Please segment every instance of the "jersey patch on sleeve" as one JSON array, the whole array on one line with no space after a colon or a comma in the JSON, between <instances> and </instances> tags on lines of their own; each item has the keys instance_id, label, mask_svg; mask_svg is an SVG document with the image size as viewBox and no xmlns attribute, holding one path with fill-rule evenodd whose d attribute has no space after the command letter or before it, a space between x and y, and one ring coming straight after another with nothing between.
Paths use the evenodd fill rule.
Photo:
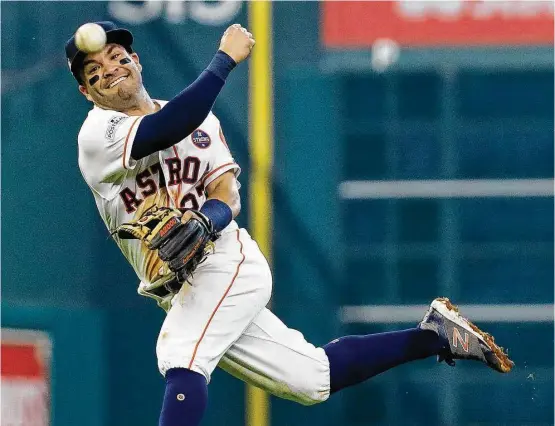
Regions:
<instances>
[{"instance_id":1,"label":"jersey patch on sleeve","mask_svg":"<svg viewBox=\"0 0 555 426\"><path fill-rule=\"evenodd\" d=\"M115 136L117 128L126 120L130 117L120 116L114 116L110 118L108 122L108 126L105 134L105 138L110 142L114 141Z\"/></svg>"},{"instance_id":2,"label":"jersey patch on sleeve","mask_svg":"<svg viewBox=\"0 0 555 426\"><path fill-rule=\"evenodd\" d=\"M200 129L197 129L192 133L191 138L192 141L195 146L202 149L205 149L209 147L211 142L211 138L210 137L207 133Z\"/></svg>"}]
</instances>

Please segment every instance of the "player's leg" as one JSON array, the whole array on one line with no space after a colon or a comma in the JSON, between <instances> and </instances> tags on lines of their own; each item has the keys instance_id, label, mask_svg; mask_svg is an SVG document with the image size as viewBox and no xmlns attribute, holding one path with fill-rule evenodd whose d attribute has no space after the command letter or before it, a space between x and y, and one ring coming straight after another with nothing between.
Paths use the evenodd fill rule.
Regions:
<instances>
[{"instance_id":1,"label":"player's leg","mask_svg":"<svg viewBox=\"0 0 555 426\"><path fill-rule=\"evenodd\" d=\"M159 422L160 426L195 426L199 424L202 419L206 408L208 396L207 381L205 377L201 374L185 368L172 368L167 371L165 377L166 385L163 403Z\"/></svg>"},{"instance_id":2,"label":"player's leg","mask_svg":"<svg viewBox=\"0 0 555 426\"><path fill-rule=\"evenodd\" d=\"M330 371L328 359L324 350L309 343L299 331L289 328L276 316L269 310L265 308L258 315L240 337L229 349L221 360L218 366L237 378L262 389L278 397L291 400L304 405L312 405L326 400L330 393Z\"/></svg>"},{"instance_id":3,"label":"player's leg","mask_svg":"<svg viewBox=\"0 0 555 426\"><path fill-rule=\"evenodd\" d=\"M215 252L196 269L191 286L186 285L175 298L161 329L157 345L158 364L160 371L166 378L166 389L160 421L160 426L195 426L199 424L206 406L207 388L211 374L225 352L239 337L269 300L271 292L271 276L268 265L254 242L245 230L223 234L217 242Z\"/></svg>"},{"instance_id":4,"label":"player's leg","mask_svg":"<svg viewBox=\"0 0 555 426\"><path fill-rule=\"evenodd\" d=\"M435 355L450 362L454 359L466 359L479 361L498 371L505 372L510 370L512 363L488 334L483 332L459 314L457 309L445 299L436 299L417 328L393 332L358 336L346 336L335 340L321 348L316 348L305 340L301 333L286 326L266 308L259 314L221 360L219 366L238 378L263 389L277 396L307 405L325 401L330 394L349 386L359 383L398 365Z\"/></svg>"},{"instance_id":5,"label":"player's leg","mask_svg":"<svg viewBox=\"0 0 555 426\"><path fill-rule=\"evenodd\" d=\"M508 372L514 365L500 347L496 345L492 336L482 331L459 313L458 309L445 298L438 298L433 301L430 308L417 328L400 331L362 336L348 336L333 341L323 347L330 361L332 393L343 388L356 384L398 365L433 355L438 355L438 360L444 360L452 366L455 359L473 360L478 361L499 372Z\"/></svg>"},{"instance_id":6,"label":"player's leg","mask_svg":"<svg viewBox=\"0 0 555 426\"><path fill-rule=\"evenodd\" d=\"M412 360L439 354L443 344L438 334L430 330L412 329L398 332L377 334L364 336L347 336L336 340L322 348L318 348L306 341L299 331L289 328L268 309L263 309L237 341L229 349L218 366L238 378L263 389L276 396L306 405L310 405L324 401L334 392L343 388L363 381L390 368Z\"/></svg>"},{"instance_id":7,"label":"player's leg","mask_svg":"<svg viewBox=\"0 0 555 426\"><path fill-rule=\"evenodd\" d=\"M422 359L439 354L445 346L444 340L434 331L413 328L404 330L366 335L346 336L334 340L323 347L330 362L330 385L332 393L347 387L360 383L385 371L408 362Z\"/></svg>"},{"instance_id":8,"label":"player's leg","mask_svg":"<svg viewBox=\"0 0 555 426\"><path fill-rule=\"evenodd\" d=\"M324 401L333 393L345 387L359 383L395 366L414 360L438 354L443 347L444 343L437 333L431 330L411 329L402 331L362 336L348 336L335 340L322 348L318 348L306 341L299 331L289 328L268 309L263 309L241 336L228 350L218 366L240 379L263 389L276 396L306 405L310 405Z\"/></svg>"}]
</instances>

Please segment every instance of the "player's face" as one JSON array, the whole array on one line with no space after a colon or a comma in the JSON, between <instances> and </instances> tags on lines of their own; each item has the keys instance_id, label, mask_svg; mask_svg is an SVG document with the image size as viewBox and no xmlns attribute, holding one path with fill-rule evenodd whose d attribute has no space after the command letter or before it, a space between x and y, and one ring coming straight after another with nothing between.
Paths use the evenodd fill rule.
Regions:
<instances>
[{"instance_id":1,"label":"player's face","mask_svg":"<svg viewBox=\"0 0 555 426\"><path fill-rule=\"evenodd\" d=\"M124 47L116 44L107 44L103 50L97 53L87 55L83 62L83 84L79 86L79 90L91 101L103 108L118 110L124 110L135 105L137 95L141 92L142 84L141 67L138 56L134 53L129 54Z\"/></svg>"}]
</instances>

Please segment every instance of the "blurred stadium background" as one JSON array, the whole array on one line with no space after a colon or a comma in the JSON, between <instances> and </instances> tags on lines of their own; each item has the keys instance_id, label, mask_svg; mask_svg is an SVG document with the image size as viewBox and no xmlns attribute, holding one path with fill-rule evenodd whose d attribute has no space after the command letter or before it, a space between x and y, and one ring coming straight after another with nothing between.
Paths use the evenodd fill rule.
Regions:
<instances>
[{"instance_id":1,"label":"blurred stadium background","mask_svg":"<svg viewBox=\"0 0 555 426\"><path fill-rule=\"evenodd\" d=\"M268 420L250 426L345 425L553 425L553 220L553 3L534 1L465 2L398 1L394 2L278 2L271 4L273 104L272 256L275 279L273 309L289 325L302 331L308 339L319 346L342 334L368 333L414 326L431 299L442 294L467 307L478 324L492 332L517 363L513 373L505 376L471 365L439 366L431 359L404 366L331 398L328 403L308 408L271 398ZM77 167L76 135L89 108L65 64L63 44L82 22L112 19L132 29L144 69L146 87L155 98L168 99L192 81L210 60L226 27L235 21L248 26L250 5L246 2L44 2L2 2L2 276L2 426L105 426L156 425L164 386L155 364L155 341L164 314L154 303L135 294L137 280L108 236ZM248 195L252 179L249 150L249 90L260 90L255 70L249 84L249 64L234 72L215 107L235 157L242 166L243 226L250 227ZM246 410L264 410L247 399L243 384L218 371L213 377L208 414L203 425L247 425Z\"/></svg>"}]
</instances>

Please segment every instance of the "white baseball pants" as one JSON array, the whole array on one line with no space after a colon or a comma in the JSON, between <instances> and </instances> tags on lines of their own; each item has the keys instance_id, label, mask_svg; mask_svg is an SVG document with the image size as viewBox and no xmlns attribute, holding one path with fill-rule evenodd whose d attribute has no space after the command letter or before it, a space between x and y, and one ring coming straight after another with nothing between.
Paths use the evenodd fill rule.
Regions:
<instances>
[{"instance_id":1,"label":"white baseball pants","mask_svg":"<svg viewBox=\"0 0 555 426\"><path fill-rule=\"evenodd\" d=\"M161 329L157 344L158 367L163 375L171 368L187 368L204 375L208 381L217 365L237 378L263 389L277 396L308 405L324 401L329 397L330 389L329 362L324 350L316 347L306 341L301 333L287 327L270 311L265 307L271 296L272 278L269 266L258 246L245 229L229 226L216 242L215 251L197 268L191 281L191 286L185 285L175 297Z\"/></svg>"}]
</instances>

